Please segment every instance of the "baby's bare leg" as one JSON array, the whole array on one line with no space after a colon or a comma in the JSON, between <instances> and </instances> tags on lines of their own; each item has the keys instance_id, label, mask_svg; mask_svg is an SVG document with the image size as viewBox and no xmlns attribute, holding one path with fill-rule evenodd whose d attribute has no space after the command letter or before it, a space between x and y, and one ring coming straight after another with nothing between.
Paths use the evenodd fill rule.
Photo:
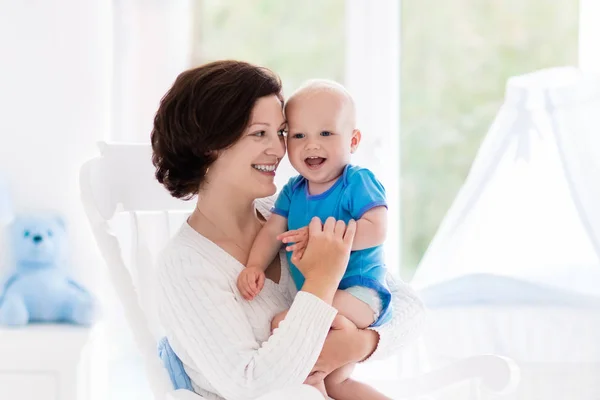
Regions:
<instances>
[{"instance_id":1,"label":"baby's bare leg","mask_svg":"<svg viewBox=\"0 0 600 400\"><path fill-rule=\"evenodd\" d=\"M370 386L366 384L356 381L350 378L351 373L354 370L355 364L349 364L333 372L325 378L325 385L327 394L337 400L391 400L390 398L382 394Z\"/></svg>"},{"instance_id":2,"label":"baby's bare leg","mask_svg":"<svg viewBox=\"0 0 600 400\"><path fill-rule=\"evenodd\" d=\"M337 309L339 314L340 314L352 321L359 329L363 329L371 325L374 321L375 314L369 305L355 297L353 295L342 290L337 290L333 302L333 307Z\"/></svg>"}]
</instances>

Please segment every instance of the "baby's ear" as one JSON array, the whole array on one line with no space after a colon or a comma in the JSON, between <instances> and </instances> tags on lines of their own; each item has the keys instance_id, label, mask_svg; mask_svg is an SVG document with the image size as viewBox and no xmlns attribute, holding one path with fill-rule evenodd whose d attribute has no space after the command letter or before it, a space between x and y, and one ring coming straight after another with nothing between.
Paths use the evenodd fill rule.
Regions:
<instances>
[{"instance_id":1,"label":"baby's ear","mask_svg":"<svg viewBox=\"0 0 600 400\"><path fill-rule=\"evenodd\" d=\"M357 149L360 143L362 136L360 130L356 129L354 129L352 133L351 146L351 153L354 153Z\"/></svg>"}]
</instances>

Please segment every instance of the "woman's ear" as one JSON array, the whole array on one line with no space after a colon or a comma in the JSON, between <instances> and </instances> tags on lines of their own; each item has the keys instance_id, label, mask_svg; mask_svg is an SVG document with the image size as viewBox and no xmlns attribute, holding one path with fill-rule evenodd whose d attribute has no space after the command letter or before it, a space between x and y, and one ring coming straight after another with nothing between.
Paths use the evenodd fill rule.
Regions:
<instances>
[{"instance_id":1,"label":"woman's ear","mask_svg":"<svg viewBox=\"0 0 600 400\"><path fill-rule=\"evenodd\" d=\"M351 153L354 153L357 149L360 143L362 136L360 130L356 129L354 129L352 133L351 146Z\"/></svg>"}]
</instances>

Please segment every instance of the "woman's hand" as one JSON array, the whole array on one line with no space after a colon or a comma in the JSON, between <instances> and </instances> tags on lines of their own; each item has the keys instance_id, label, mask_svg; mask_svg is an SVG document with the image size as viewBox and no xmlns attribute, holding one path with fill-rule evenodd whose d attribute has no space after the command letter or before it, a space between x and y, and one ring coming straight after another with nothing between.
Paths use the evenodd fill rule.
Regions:
<instances>
[{"instance_id":1,"label":"woman's hand","mask_svg":"<svg viewBox=\"0 0 600 400\"><path fill-rule=\"evenodd\" d=\"M347 225L341 220L337 221L331 217L327 219L323 226L318 217L314 217L311 221L308 228L308 242L301 258L297 253L293 253L292 260L303 275L307 281L312 280L333 283L337 286L346 270L354 237L356 230L356 222L352 220Z\"/></svg>"},{"instance_id":2,"label":"woman's hand","mask_svg":"<svg viewBox=\"0 0 600 400\"><path fill-rule=\"evenodd\" d=\"M376 348L379 338L377 332L369 330L360 330L348 319L338 314L335 318L330 331L326 339L319 357L317 361L305 383L309 384L313 384L318 382L335 370L351 363L355 363L366 359Z\"/></svg>"}]
</instances>

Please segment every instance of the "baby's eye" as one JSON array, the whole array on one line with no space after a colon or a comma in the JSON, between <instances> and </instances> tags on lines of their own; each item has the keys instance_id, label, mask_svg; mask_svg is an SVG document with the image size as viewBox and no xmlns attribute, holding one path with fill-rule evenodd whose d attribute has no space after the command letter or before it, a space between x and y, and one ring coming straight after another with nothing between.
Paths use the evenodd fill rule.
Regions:
<instances>
[{"instance_id":1,"label":"baby's eye","mask_svg":"<svg viewBox=\"0 0 600 400\"><path fill-rule=\"evenodd\" d=\"M323 131L322 133L321 131L321 136L331 136L332 134L331 132L327 131Z\"/></svg>"},{"instance_id":2,"label":"baby's eye","mask_svg":"<svg viewBox=\"0 0 600 400\"><path fill-rule=\"evenodd\" d=\"M305 137L305 134L301 133L297 133L292 136L292 137L296 139L301 139Z\"/></svg>"},{"instance_id":3,"label":"baby's eye","mask_svg":"<svg viewBox=\"0 0 600 400\"><path fill-rule=\"evenodd\" d=\"M30 235L30 231L25 231L24 233L24 237L29 237Z\"/></svg>"}]
</instances>

